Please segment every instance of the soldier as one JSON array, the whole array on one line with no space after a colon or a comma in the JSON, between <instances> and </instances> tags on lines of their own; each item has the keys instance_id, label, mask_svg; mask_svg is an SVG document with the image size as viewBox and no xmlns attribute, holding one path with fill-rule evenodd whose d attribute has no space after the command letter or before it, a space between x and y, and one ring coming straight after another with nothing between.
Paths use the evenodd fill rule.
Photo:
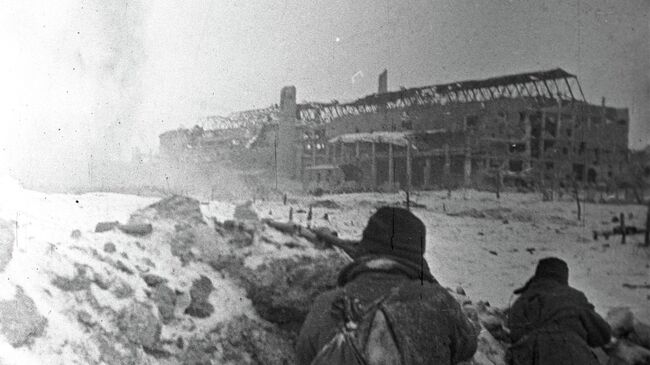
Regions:
<instances>
[{"instance_id":1,"label":"soldier","mask_svg":"<svg viewBox=\"0 0 650 365\"><path fill-rule=\"evenodd\" d=\"M356 260L341 271L338 280L338 288L320 295L315 301L303 325L297 343L298 363L308 365L318 357L317 363L392 364L453 364L470 359L477 349L477 331L467 319L456 300L434 279L423 256L425 251L425 225L407 209L388 207L382 207L370 218L358 247L359 251ZM380 335L373 335L373 330L360 325L360 331L368 330L358 337L367 339L354 342L350 356L340 353L324 360L323 351L341 344L332 338L340 334L341 323L335 314L337 308L346 308L344 298L350 298L347 307L367 308L387 297L383 303L380 320L371 323L383 323L386 329L374 331ZM366 360L345 362L341 358L355 357L354 353L362 353Z\"/></svg>"},{"instance_id":2,"label":"soldier","mask_svg":"<svg viewBox=\"0 0 650 365\"><path fill-rule=\"evenodd\" d=\"M598 315L583 293L569 286L568 281L568 265L561 259L550 257L539 261L534 276L521 288L513 292L520 295L511 308L508 319L513 344L509 349L508 357L510 365L569 365L573 364L590 365L599 365L598 361L590 347L599 347L609 344L612 330L602 317Z\"/></svg>"}]
</instances>

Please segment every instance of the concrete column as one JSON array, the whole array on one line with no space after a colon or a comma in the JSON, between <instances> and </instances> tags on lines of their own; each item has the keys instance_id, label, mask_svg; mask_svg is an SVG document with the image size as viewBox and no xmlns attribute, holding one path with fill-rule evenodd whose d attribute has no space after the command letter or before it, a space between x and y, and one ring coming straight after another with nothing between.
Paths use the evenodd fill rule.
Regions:
<instances>
[{"instance_id":1,"label":"concrete column","mask_svg":"<svg viewBox=\"0 0 650 365\"><path fill-rule=\"evenodd\" d=\"M394 184L394 170L393 149L393 145L389 143L388 146L388 183L391 188Z\"/></svg>"},{"instance_id":2,"label":"concrete column","mask_svg":"<svg viewBox=\"0 0 650 365\"><path fill-rule=\"evenodd\" d=\"M470 185L471 181L471 172L472 168L471 159L471 147L468 145L465 146L464 167L464 184L467 188Z\"/></svg>"},{"instance_id":3,"label":"concrete column","mask_svg":"<svg viewBox=\"0 0 650 365\"><path fill-rule=\"evenodd\" d=\"M532 143L531 139L532 129L530 118L530 115L527 113L524 120L525 140L526 151L525 152L524 169L527 169L531 167L531 159Z\"/></svg>"},{"instance_id":4,"label":"concrete column","mask_svg":"<svg viewBox=\"0 0 650 365\"><path fill-rule=\"evenodd\" d=\"M355 146L355 157L358 158L360 157L360 142L358 141L356 141Z\"/></svg>"},{"instance_id":5,"label":"concrete column","mask_svg":"<svg viewBox=\"0 0 650 365\"><path fill-rule=\"evenodd\" d=\"M326 143L325 146L325 163L330 163L330 147L329 143Z\"/></svg>"},{"instance_id":6,"label":"concrete column","mask_svg":"<svg viewBox=\"0 0 650 365\"><path fill-rule=\"evenodd\" d=\"M541 128L540 132L539 147L538 145L539 151L539 159L541 162L544 158L544 139L546 119L546 113L542 111L542 115L540 127Z\"/></svg>"},{"instance_id":7,"label":"concrete column","mask_svg":"<svg viewBox=\"0 0 650 365\"><path fill-rule=\"evenodd\" d=\"M374 189L377 185L377 173L376 152L376 146L375 142L371 142L371 172L372 186Z\"/></svg>"},{"instance_id":8,"label":"concrete column","mask_svg":"<svg viewBox=\"0 0 650 365\"><path fill-rule=\"evenodd\" d=\"M443 148L444 152L444 159L443 174L446 180L447 179L448 179L450 175L451 160L450 155L450 149L448 144L444 144Z\"/></svg>"},{"instance_id":9,"label":"concrete column","mask_svg":"<svg viewBox=\"0 0 650 365\"><path fill-rule=\"evenodd\" d=\"M337 142L336 142L332 144L332 152L331 154L332 164L336 165L338 164L337 153L338 148L337 147L339 143Z\"/></svg>"},{"instance_id":10,"label":"concrete column","mask_svg":"<svg viewBox=\"0 0 650 365\"><path fill-rule=\"evenodd\" d=\"M316 154L317 154L316 144L314 143L312 143L312 166L316 166L317 158Z\"/></svg>"},{"instance_id":11,"label":"concrete column","mask_svg":"<svg viewBox=\"0 0 650 365\"><path fill-rule=\"evenodd\" d=\"M410 191L412 187L412 151L411 144L407 142L406 151L406 166L407 182L406 191Z\"/></svg>"},{"instance_id":12,"label":"concrete column","mask_svg":"<svg viewBox=\"0 0 650 365\"><path fill-rule=\"evenodd\" d=\"M562 119L561 117L562 113L561 114L562 108L562 103L560 99L558 99L557 121L556 126L556 132L555 134L558 139L560 138L561 127Z\"/></svg>"},{"instance_id":13,"label":"concrete column","mask_svg":"<svg viewBox=\"0 0 650 365\"><path fill-rule=\"evenodd\" d=\"M431 171L431 158L427 158L425 161L424 172L424 176L423 183L425 187L428 187L430 185Z\"/></svg>"}]
</instances>

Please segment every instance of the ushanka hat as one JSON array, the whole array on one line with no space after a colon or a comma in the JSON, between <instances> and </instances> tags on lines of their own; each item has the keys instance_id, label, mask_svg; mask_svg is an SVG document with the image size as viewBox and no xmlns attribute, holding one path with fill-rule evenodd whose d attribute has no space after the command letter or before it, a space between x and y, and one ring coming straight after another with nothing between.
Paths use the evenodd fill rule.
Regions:
<instances>
[{"instance_id":1,"label":"ushanka hat","mask_svg":"<svg viewBox=\"0 0 650 365\"><path fill-rule=\"evenodd\" d=\"M568 285L569 272L567 262L555 257L549 257L540 260L537 265L534 275L527 282L524 286L514 291L515 294L519 294L526 290L533 280L542 279L550 279L564 285Z\"/></svg>"},{"instance_id":2,"label":"ushanka hat","mask_svg":"<svg viewBox=\"0 0 650 365\"><path fill-rule=\"evenodd\" d=\"M362 238L358 247L360 254L383 255L390 256L407 261L416 265L421 265L425 251L426 245L425 239L426 235L426 228L422 221L407 209L396 207L382 207L374 214L370 218L363 232Z\"/></svg>"}]
</instances>

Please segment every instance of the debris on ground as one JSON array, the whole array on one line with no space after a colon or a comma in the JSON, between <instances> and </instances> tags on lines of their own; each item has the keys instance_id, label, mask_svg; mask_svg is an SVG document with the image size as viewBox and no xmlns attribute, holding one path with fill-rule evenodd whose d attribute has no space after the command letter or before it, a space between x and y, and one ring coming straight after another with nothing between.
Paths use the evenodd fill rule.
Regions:
<instances>
[{"instance_id":1,"label":"debris on ground","mask_svg":"<svg viewBox=\"0 0 650 365\"><path fill-rule=\"evenodd\" d=\"M123 199L121 214L90 213L60 227L48 223L46 216L65 210L56 204L40 216L34 211L18 237L13 236L12 214L1 216L0 225L0 273L4 292L0 300L0 362L4 364L35 363L133 364L200 364L204 363L259 364L295 364L294 344L298 331L316 295L335 287L338 273L355 255L354 249L366 219L380 202L369 194L347 199L335 196L325 200L291 201L297 212L308 205L312 210L312 223L305 214L294 214L292 222L286 219L290 209L277 202L259 201L242 205L217 220L213 216L203 217L199 200L175 195L158 201L116 195L88 195L85 206ZM462 212L453 217L423 207L418 213L426 222L431 239L427 239L428 260L436 277L456 289L450 290L478 331L480 349L468 365L504 365L509 334L505 309L509 296L490 297L489 301L473 301L469 296L487 300L488 292L480 292L486 278L493 279L483 266L486 256L493 266L518 260L512 271L529 274L530 262L559 249L544 239L552 231L574 243L579 234L575 225L557 224L551 219L538 227L528 223L538 217L511 205L478 210L470 206L471 201L447 199L448 210ZM620 311L616 332L618 344L610 354L622 365L646 355L649 329L631 313L641 310L636 302L636 307ZM464 231L451 224L465 217L483 217L499 221L510 220L508 226L479 221ZM119 222L151 226L151 231L137 238L121 230ZM468 265L461 281L446 266ZM467 248L478 239L489 247L490 255L475 245ZM509 294L515 281L502 273ZM632 296L644 290L627 290L618 282L616 287ZM398 204L403 197L396 195L381 204ZM438 206L424 195L417 198L429 207ZM75 239L69 235L75 228L84 234ZM644 282L636 282L635 289L643 289ZM6 318L24 318L19 323ZM547 216L560 214L555 208ZM542 238L531 239L533 232Z\"/></svg>"}]
</instances>

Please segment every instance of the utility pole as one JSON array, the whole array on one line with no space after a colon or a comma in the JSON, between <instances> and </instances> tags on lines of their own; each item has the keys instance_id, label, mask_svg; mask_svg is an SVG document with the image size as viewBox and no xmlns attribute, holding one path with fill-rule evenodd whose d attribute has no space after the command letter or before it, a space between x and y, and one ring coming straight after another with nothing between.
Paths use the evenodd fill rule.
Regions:
<instances>
[{"instance_id":1,"label":"utility pole","mask_svg":"<svg viewBox=\"0 0 650 365\"><path fill-rule=\"evenodd\" d=\"M646 247L650 247L650 202L648 202L648 211L645 215L645 239L643 243Z\"/></svg>"},{"instance_id":2,"label":"utility pole","mask_svg":"<svg viewBox=\"0 0 650 365\"><path fill-rule=\"evenodd\" d=\"M274 162L275 182L275 188L276 192L278 188L278 175L277 156L277 151L278 137L277 133L276 133L274 141Z\"/></svg>"},{"instance_id":3,"label":"utility pole","mask_svg":"<svg viewBox=\"0 0 650 365\"><path fill-rule=\"evenodd\" d=\"M626 242L626 232L625 219L625 215L624 213L620 213L620 218L619 218L621 234L621 244L625 244Z\"/></svg>"}]
</instances>

